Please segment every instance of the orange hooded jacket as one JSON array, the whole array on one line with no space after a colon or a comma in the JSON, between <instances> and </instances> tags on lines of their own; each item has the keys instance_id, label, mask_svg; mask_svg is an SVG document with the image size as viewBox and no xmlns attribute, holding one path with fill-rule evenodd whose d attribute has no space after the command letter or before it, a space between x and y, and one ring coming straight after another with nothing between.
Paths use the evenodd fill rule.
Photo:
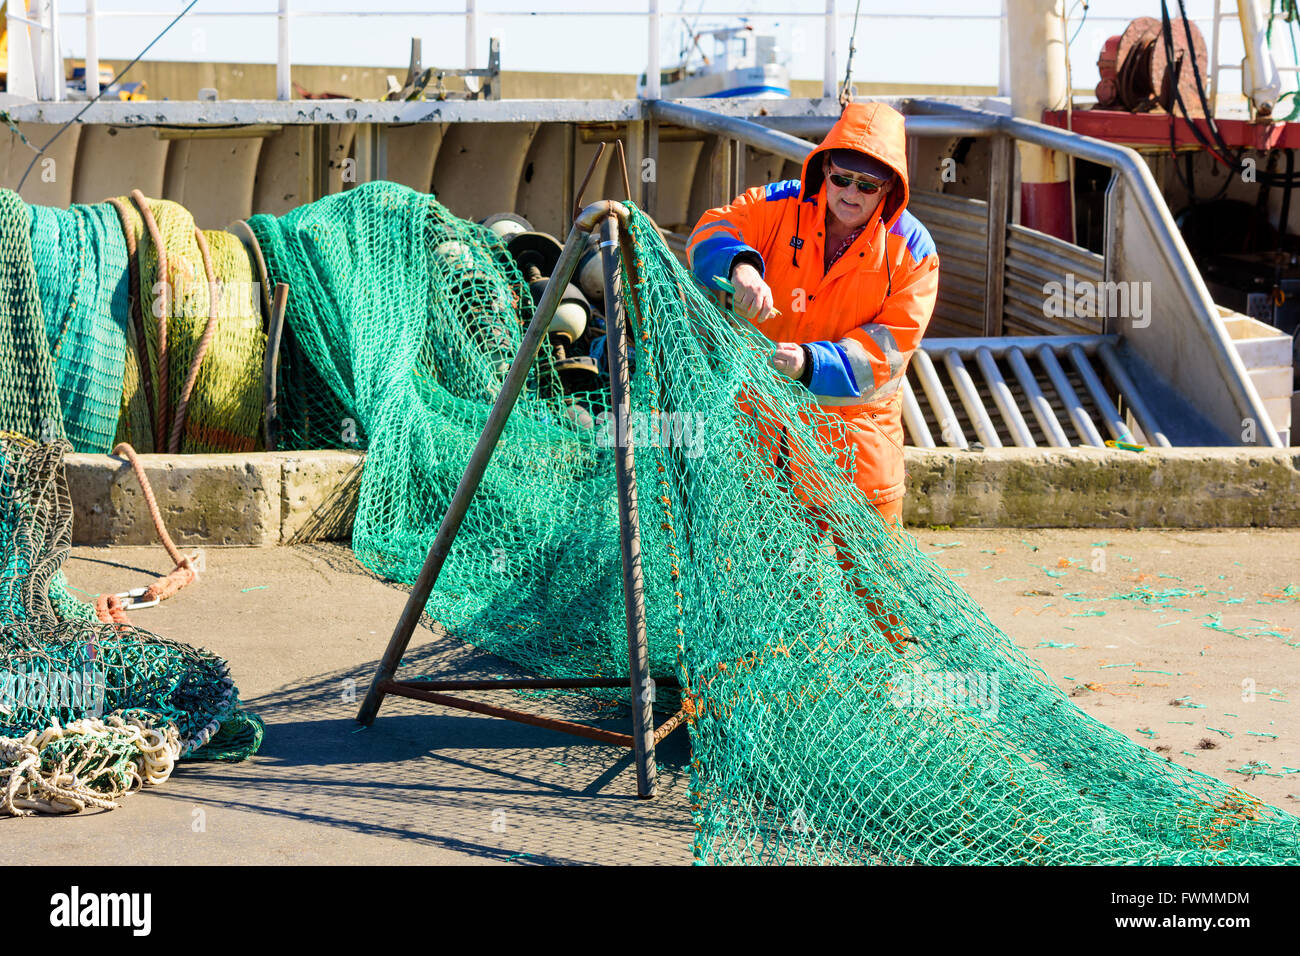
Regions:
<instances>
[{"instance_id":1,"label":"orange hooded jacket","mask_svg":"<svg viewBox=\"0 0 1300 956\"><path fill-rule=\"evenodd\" d=\"M824 141L805 158L801 179L752 188L728 205L705 212L689 239L686 252L693 273L706 287L718 291L714 276L728 277L737 256L755 256L781 315L756 326L771 341L805 343L814 359L810 389L825 412L845 421L844 438L820 428L823 443L852 474L856 485L878 506L899 499L904 491L902 384L907 365L929 322L937 295L938 259L929 231L905 209L909 198L904 117L885 104L849 104ZM898 178L871 221L828 271L824 268L826 197L821 154L840 147L856 150L890 166ZM797 451L786 463L799 472Z\"/></svg>"}]
</instances>

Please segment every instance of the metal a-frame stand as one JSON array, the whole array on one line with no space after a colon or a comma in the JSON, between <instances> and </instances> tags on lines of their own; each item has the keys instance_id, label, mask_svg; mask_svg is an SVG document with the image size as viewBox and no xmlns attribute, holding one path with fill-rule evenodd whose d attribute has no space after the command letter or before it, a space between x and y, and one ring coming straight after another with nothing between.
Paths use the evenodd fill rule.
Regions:
<instances>
[{"instance_id":1,"label":"metal a-frame stand","mask_svg":"<svg viewBox=\"0 0 1300 956\"><path fill-rule=\"evenodd\" d=\"M619 500L621 549L629 660L629 679L397 680L396 672L536 356L589 233L599 225L604 276L612 406L618 423L628 421L630 392L623 291L618 249L633 271L635 259L627 231L628 211L620 202L604 201L589 205L575 220L556 266L446 512L356 719L363 725L371 725L386 695L405 697L557 730L634 751L638 797L654 797L656 782L655 745L685 721L685 710L680 710L656 729L653 722L653 684L650 680L633 447L628 441L617 441L615 459ZM631 693L633 733L629 735L448 695L444 691L519 689L572 689L628 687ZM630 297L637 277L629 275Z\"/></svg>"}]
</instances>

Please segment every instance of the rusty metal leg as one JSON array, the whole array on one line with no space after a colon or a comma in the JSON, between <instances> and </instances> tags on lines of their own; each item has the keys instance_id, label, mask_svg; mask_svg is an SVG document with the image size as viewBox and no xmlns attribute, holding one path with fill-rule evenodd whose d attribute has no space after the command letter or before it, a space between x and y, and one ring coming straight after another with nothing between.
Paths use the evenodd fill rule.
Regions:
<instances>
[{"instance_id":1,"label":"rusty metal leg","mask_svg":"<svg viewBox=\"0 0 1300 956\"><path fill-rule=\"evenodd\" d=\"M607 322L607 352L610 357L611 400L616 438L616 472L620 506L619 517L628 646L634 746L638 797L654 797L656 788L655 735L653 716L653 683L650 679L634 461L634 451L630 439L630 380L627 351L626 317L622 295L618 248L618 221L611 216L604 219L600 228L600 245L604 269Z\"/></svg>"}]
</instances>

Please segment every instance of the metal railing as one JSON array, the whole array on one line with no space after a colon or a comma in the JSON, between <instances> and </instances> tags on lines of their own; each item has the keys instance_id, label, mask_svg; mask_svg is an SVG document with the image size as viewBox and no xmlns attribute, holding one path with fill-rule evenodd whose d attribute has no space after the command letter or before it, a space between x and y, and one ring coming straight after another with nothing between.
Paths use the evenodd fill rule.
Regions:
<instances>
[{"instance_id":1,"label":"metal railing","mask_svg":"<svg viewBox=\"0 0 1300 956\"><path fill-rule=\"evenodd\" d=\"M663 10L661 0L647 0L644 10L573 10L481 9L480 0L463 0L463 9L409 11L360 9L348 11L298 9L293 0L277 0L277 9L258 11L194 10L186 19L275 19L277 32L276 98L291 99L292 31L294 21L317 18L433 18L463 20L465 69L477 69L481 18L589 17L594 15L646 19L648 27L646 98L660 98L660 29L664 20L680 17L680 11ZM20 92L48 102L64 99L60 57L48 51L59 51L58 19L75 18L85 21L86 87L91 98L99 93L99 27L103 20L121 18L167 19L173 14L156 11L101 10L97 0L84 0L83 10L60 10L59 0L35 0L36 14L23 16L24 0L11 1L8 14L11 56L17 38L29 27L36 33L35 56L19 49L17 80ZM853 18L852 4L839 0L822 0L820 10L815 2L802 9L754 11L741 8L709 9L710 17L756 17L822 21L824 33L823 96L836 96L841 59L837 46L837 24ZM1217 104L1220 72L1241 69L1240 64L1220 62L1222 22L1241 19L1236 11L1223 11L1222 0L1216 0L1211 17L1191 17L1193 21L1212 23L1208 84L1211 104ZM1006 14L952 13L937 17L931 14L899 12L859 14L860 21L942 20L1005 23ZM1000 33L1000 93L1007 95L1005 29ZM1122 16L1091 16L1086 22L1125 24L1130 19ZM1281 72L1300 72L1300 65L1277 66ZM21 70L31 70L31 78L23 77Z\"/></svg>"},{"instance_id":2,"label":"metal railing","mask_svg":"<svg viewBox=\"0 0 1300 956\"><path fill-rule=\"evenodd\" d=\"M422 18L459 19L463 21L466 69L477 69L479 26L482 18L594 17L624 17L648 22L646 98L660 98L660 38L663 21L681 17L681 11L662 9L661 0L647 0L644 9L563 10L481 9L479 0L465 0L461 9L396 11L362 9L347 11L300 9L292 0L278 0L277 10L253 11L194 10L186 19L224 18L277 19L276 97L282 100L291 99L292 33L294 21L316 18ZM96 0L84 0L84 10L60 12L58 0L37 0L41 13L33 20L14 12L24 1L10 2L9 22L11 51L28 26L35 30L45 45L56 32L59 17L84 19L85 25L87 93L93 97L99 93L99 25L110 18L169 18L174 14L155 11L101 10ZM754 11L738 5L723 10L712 6L708 11L710 18L754 17L822 21L826 54L823 59L822 96L833 97L837 94L842 59L837 48L837 25L854 17L853 5L842 0L822 0L798 9L792 1L791 9ZM29 90L23 77L18 78L19 92L40 100L62 100L61 62L47 57L35 67ZM933 15L896 12L884 14L861 13L861 21L934 20ZM1001 14L945 14L943 20L999 22L1005 19ZM1006 50L999 51L1004 62Z\"/></svg>"},{"instance_id":3,"label":"metal railing","mask_svg":"<svg viewBox=\"0 0 1300 956\"><path fill-rule=\"evenodd\" d=\"M999 337L926 339L914 356L903 390L903 417L910 443L925 448L937 448L931 423L947 447L970 448L965 423L985 448L1003 447L1008 442L1018 447L1104 446L1103 430L1112 440L1170 447L1171 442L1117 352L1117 335ZM1094 362L1098 362L1115 387L1116 397L1133 419L1137 436L1102 381ZM923 410L912 382L915 378L927 402L929 415ZM947 395L956 394L965 417L958 415ZM949 380L945 386L934 362L941 361ZM966 367L974 360L980 380ZM1077 380L1085 397L1081 397L1073 382ZM1073 369L1073 377L1066 371L1063 362ZM1019 387L1013 392L1008 378Z\"/></svg>"}]
</instances>

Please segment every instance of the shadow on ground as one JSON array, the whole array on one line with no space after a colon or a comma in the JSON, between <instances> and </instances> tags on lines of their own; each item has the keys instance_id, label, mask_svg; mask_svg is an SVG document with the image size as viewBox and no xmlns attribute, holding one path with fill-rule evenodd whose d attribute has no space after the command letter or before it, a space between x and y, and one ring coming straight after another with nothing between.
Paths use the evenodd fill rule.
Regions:
<instances>
[{"instance_id":1,"label":"shadow on ground","mask_svg":"<svg viewBox=\"0 0 1300 956\"><path fill-rule=\"evenodd\" d=\"M183 763L161 796L186 802L285 817L362 834L436 846L485 858L534 863L619 863L689 862L692 831L686 799L689 746L684 729L664 740L658 751L659 796L653 800L638 800L630 752L585 741L550 730L390 697L372 727L357 725L354 715L378 661L318 675L248 701L268 724L260 754L244 764ZM517 674L509 664L441 636L409 654L402 673L420 673L436 658L438 676L489 677ZM626 731L628 716L601 717L594 702L575 695L540 697L489 691L475 698Z\"/></svg>"}]
</instances>

